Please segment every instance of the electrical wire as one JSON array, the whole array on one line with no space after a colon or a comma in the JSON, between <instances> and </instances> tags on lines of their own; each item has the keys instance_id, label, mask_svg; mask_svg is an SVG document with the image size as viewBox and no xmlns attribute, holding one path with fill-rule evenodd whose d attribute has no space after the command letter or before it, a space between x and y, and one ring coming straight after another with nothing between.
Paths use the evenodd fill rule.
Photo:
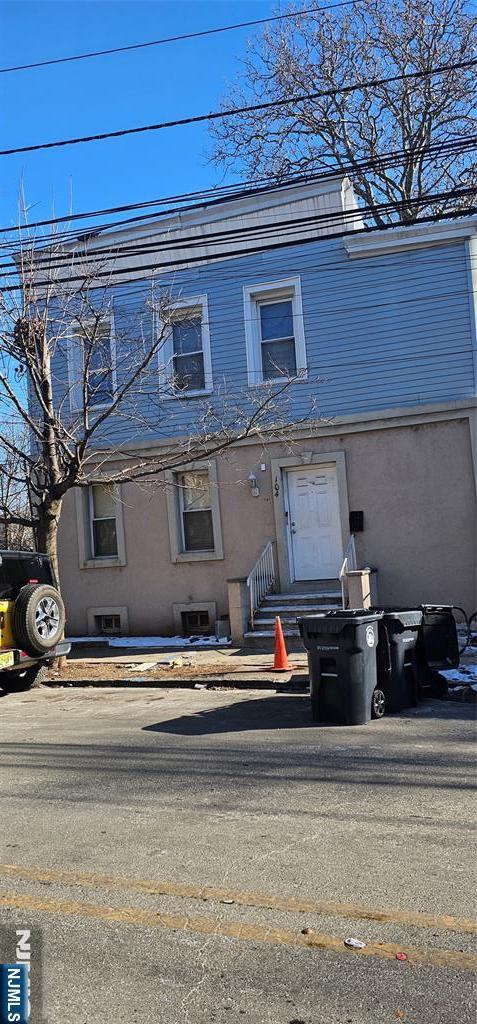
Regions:
<instances>
[{"instance_id":1,"label":"electrical wire","mask_svg":"<svg viewBox=\"0 0 477 1024\"><path fill-rule=\"evenodd\" d=\"M91 135L47 142L0 150L0 156L5 156L99 141L166 129L213 121L252 112L265 110L332 96L347 94L364 89L369 89L391 84L401 81L414 81L456 70L465 70L477 66L477 58L471 60L456 62L427 70L401 73L402 74L347 84L333 88L271 101L197 115L185 118Z\"/></svg>"},{"instance_id":2,"label":"electrical wire","mask_svg":"<svg viewBox=\"0 0 477 1024\"><path fill-rule=\"evenodd\" d=\"M281 189L299 188L338 175L350 175L360 171L367 171L392 166L412 157L458 156L477 148L477 135L463 135L453 139L429 144L415 149L389 151L353 164L331 167L319 172L285 178L279 181L275 177L251 179L227 186L216 186L203 190L158 198L140 203L123 204L119 206L88 211L40 220L35 222L0 227L0 235L14 232L31 231L38 228L118 213L163 206L175 206L171 209L156 209L151 213L93 226L92 232L97 233L161 217L169 217L198 208L203 205L212 206L223 204ZM40 238L42 245L50 239L56 241L68 237L77 238L77 228L62 232L53 232ZM5 243L0 243L0 249L5 247Z\"/></svg>"},{"instance_id":3,"label":"electrical wire","mask_svg":"<svg viewBox=\"0 0 477 1024\"><path fill-rule=\"evenodd\" d=\"M254 247L250 247L246 250L233 250L210 257L199 256L195 257L182 258L174 261L168 260L167 269L161 271L162 275L170 276L171 270L186 263L190 265L198 262L203 264L220 263L234 256L244 258L252 255L310 243L310 241L321 242L323 237L311 240L301 239L289 239ZM145 271L159 271L158 260L136 267L130 266L94 272L94 281L105 278L112 279L127 273L134 273L135 277L116 282L122 285L138 282L138 274L143 274L141 279L143 283L149 279L144 276ZM374 226L350 232L349 227L344 230L333 232L333 238L337 238L352 234L356 235L378 231L385 231L393 228L405 226L402 222L388 224L383 228ZM91 271L89 277L86 271L78 275L71 274L64 278L59 277L54 279L55 287L61 283L86 285L91 288ZM434 223L462 216L462 212L450 211L431 217L416 218L411 226ZM5 293L23 291L22 284L18 285L7 285L1 290ZM477 214L477 204L466 211L467 216ZM94 285L99 288L104 286ZM289 258L287 253L288 264Z\"/></svg>"},{"instance_id":4,"label":"electrical wire","mask_svg":"<svg viewBox=\"0 0 477 1024\"><path fill-rule=\"evenodd\" d=\"M417 252L393 254L392 281L400 286L400 296L380 301L373 299L373 314L376 325L380 321L385 324L387 338L400 329L389 322L388 310L408 308L415 322L423 332L432 322L427 316L427 307L443 305L439 318L439 325L447 324L451 327L463 326L468 334L469 326L468 306L469 288L451 288L452 275L449 271L449 264L453 263L454 278L459 274L459 285L469 268L468 258L461 256L437 260L434 255L431 264L427 255L418 260ZM337 264L328 266L321 263L293 268L267 264L267 273L282 274L288 278L290 274L299 275L304 286L309 274L316 271L320 277L328 270L338 277L339 289L343 288L341 273L348 270L345 290L346 302L337 307L334 294L330 287L331 281L313 290L316 301L306 300L307 320L316 313L326 324L326 336L322 339L323 351L341 337L343 330L348 330L350 314L354 314L355 327L368 317L368 295L363 290L362 272L370 274L369 268L365 268L361 260L351 263L344 258ZM133 286L126 289L122 284L113 305L114 315L118 322L118 331L129 312L137 316L141 312L146 320L150 319L154 303L148 304L148 295L144 293L145 280L135 281ZM211 329L236 328L240 332L247 322L258 322L258 316L247 317L243 313L233 316L228 309L225 317L213 308L212 315L209 308L207 323ZM459 317L455 309L449 319L444 316L449 298L462 300ZM419 281L419 294L410 292L418 280L416 273L425 268L427 279ZM49 320L53 323L62 323L65 315L50 309ZM235 300L241 303L243 276L240 276ZM183 295L184 305L193 304L195 294ZM223 278L215 275L209 286L215 287L223 282ZM387 283L390 272L380 281L372 278L375 287ZM433 344L433 337L428 340L422 337L421 345ZM396 274L396 259L401 259L400 273ZM445 271L446 288L443 288L441 270ZM437 273L437 280L433 275L429 284L429 270ZM304 321L304 312L296 314ZM253 279L256 286L260 289L260 282ZM427 291L423 292L422 284L427 285ZM401 346L407 346L404 338ZM197 290L197 280L193 283Z\"/></svg>"},{"instance_id":5,"label":"electrical wire","mask_svg":"<svg viewBox=\"0 0 477 1024\"><path fill-rule=\"evenodd\" d=\"M91 249L79 251L52 253L48 250L39 250L40 254L46 251L47 255L34 255L34 265L38 268L45 266L53 269L84 261L86 265L83 271L78 271L78 276L71 274L64 278L55 277L54 284L84 280L88 274L95 280L110 276L121 275L130 271L132 267L116 267L112 270L96 270L93 262L102 256L101 265L123 258L144 256L153 251L158 253L154 263L134 268L139 272L152 269L160 270L160 253L165 250L184 249L191 250L209 245L225 245L238 237L247 241L260 240L260 235L266 232L275 234L281 228L281 242L269 242L261 247L248 247L246 251L242 249L195 256L187 253L174 260L167 257L167 266L161 270L166 274L170 268L197 262L219 261L234 255L246 256L251 253L291 245L303 244L311 240L303 238L303 228L345 219L348 226L340 232L334 232L334 237L352 232L352 220L360 220L368 212L394 213L422 203L420 197L406 202L377 204L354 211L336 211L308 215L304 217L272 222L268 224L228 229L224 231L212 232L202 237L192 236L183 236L176 239L129 244ZM475 196L475 188L436 193L427 197L429 202ZM433 217L417 218L411 223L430 222L450 216L462 215L462 211L450 211L447 215L442 213ZM354 230L359 231L384 230L388 227L403 226L396 222L383 227L377 226ZM16 276L19 271L12 269L3 274L4 278ZM473 207L467 213L475 212ZM292 237L298 233L300 238Z\"/></svg>"},{"instance_id":6,"label":"electrical wire","mask_svg":"<svg viewBox=\"0 0 477 1024\"><path fill-rule=\"evenodd\" d=\"M243 260L247 258L251 249L216 254L212 260L213 266L210 268L213 282L236 280L237 274L243 275ZM328 265L321 257L322 250L331 247L336 251L334 244L334 238L350 233L349 227L345 232L334 232L332 236L322 236L315 239L298 239L296 244L307 245L314 243L319 245L320 257L320 263L312 265L322 274L326 272L336 273L339 266L335 258ZM118 281L121 291L121 296L125 296L125 285L131 285L130 292L134 295L138 288L142 288L147 281L153 285L153 279L142 272L146 269L152 269L158 271L158 262L156 257L155 263L141 267L126 266L122 272L135 271L135 278ZM286 250L288 242L288 251L284 251L282 255L277 253L271 258L267 260L267 273L272 272L278 273L285 269L288 275L293 269L293 258L289 250L291 242L288 238L283 245ZM181 287L190 283L197 291L197 286L201 284L201 275L204 271L199 271L199 278L194 268L188 273L182 264L179 281ZM404 254L400 257L394 253L392 267L394 274L399 268L399 259L404 260L403 265L415 267L419 265L418 252ZM369 271L369 259L374 257L372 253L366 260L355 263L354 268L353 278ZM439 257L439 264L451 266L452 262L462 263L461 254L454 256ZM166 286L174 270L165 267L161 276ZM241 258L238 268L235 264L228 261L226 255L235 255ZM70 275L63 281L72 283L79 278ZM471 267L472 263L470 255L466 252L465 260ZM82 283L89 280L85 271L80 278ZM418 223L422 222L429 223L430 217L419 219ZM273 243L269 243L264 249L274 249ZM447 216L456 217L455 211L450 211ZM106 276L114 277L114 271L108 271ZM202 262L206 263L211 262L202 257ZM440 220L437 215L433 221ZM389 227L400 226L390 224ZM198 262L191 258L190 262ZM353 237L358 233L353 231ZM377 228L367 230L381 230ZM308 259L307 266L311 265ZM301 271L300 266L296 272ZM116 258L113 253L111 258ZM57 283L62 283L60 278ZM181 239L177 244L181 245ZM153 247L157 252L157 246ZM104 289L104 285L98 286ZM437 260L436 255L433 262ZM16 272L12 271L14 277ZM287 264L283 268L282 264Z\"/></svg>"},{"instance_id":7,"label":"electrical wire","mask_svg":"<svg viewBox=\"0 0 477 1024\"><path fill-rule=\"evenodd\" d=\"M282 20L310 14L323 14L330 10L347 6L352 6L364 0L341 0L341 2L331 4L324 8L311 8L233 24L211 28L183 34L117 47L31 63L27 64L0 68L0 74L4 74L56 65L138 50L176 42L195 39Z\"/></svg>"}]
</instances>

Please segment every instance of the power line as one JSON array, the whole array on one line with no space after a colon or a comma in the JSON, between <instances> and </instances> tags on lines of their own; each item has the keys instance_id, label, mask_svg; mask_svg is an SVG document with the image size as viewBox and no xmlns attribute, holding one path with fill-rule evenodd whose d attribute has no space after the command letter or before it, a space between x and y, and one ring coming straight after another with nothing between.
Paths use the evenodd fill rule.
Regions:
<instances>
[{"instance_id":1,"label":"power line","mask_svg":"<svg viewBox=\"0 0 477 1024\"><path fill-rule=\"evenodd\" d=\"M196 209L205 204L212 206L231 202L253 195L298 187L327 179L335 175L350 175L359 171L367 171L382 167L389 167L411 157L457 156L476 149L477 135L465 135L407 150L391 150L352 164L330 167L318 173L291 176L278 181L272 177L247 180L226 186L216 186L206 189L111 207L55 217L28 223L0 227L0 234L27 231L46 226L75 222L79 220L161 206L169 206L173 209L157 210L151 213L94 226L91 230L95 233L164 216L169 216ZM42 245L50 238L56 242L62 239L77 237L77 230L52 233L41 237ZM0 249L6 248L5 243L0 243Z\"/></svg>"},{"instance_id":2,"label":"power line","mask_svg":"<svg viewBox=\"0 0 477 1024\"><path fill-rule=\"evenodd\" d=\"M289 254L285 253L267 262L267 274L298 275L305 281L309 274L317 271L321 277L326 273L338 277L344 270L349 272L346 287L346 305L336 306L336 294L330 288L330 278L326 282L315 306L307 298L307 314L314 309L325 315L332 313L333 330L348 318L350 311L361 313L367 316L369 308L366 295L363 300L363 285L362 277L370 275L369 259L377 257L369 256L364 260L351 260L343 253L335 261L308 263L299 267L290 266ZM476 264L477 257L473 258L468 252L458 251L456 255L441 255L443 247L439 246L439 256L435 255L435 248L430 262L428 249L388 254L385 266L385 281L392 272L393 281L409 290L415 284L416 274L424 269L428 271L446 272L446 288L453 277L464 274ZM466 299L465 324L469 322L467 303L469 296L469 287L444 291L441 279L432 277L429 284L426 274L426 284L430 291L399 297L399 308L419 305L419 314L413 312L413 323L420 323L419 317L425 317L421 324L426 325L424 306L442 301L447 302L449 296ZM125 290L123 281L114 306L115 312L121 319L128 313L138 314L141 309L145 319L150 319L152 306L145 288L148 284L147 280L140 279L125 283L130 286ZM242 326L246 321L257 322L258 317L246 317L241 313L235 317L228 310L225 318L209 311L208 322L214 329L218 326ZM238 283L240 299L245 275L234 273L214 275L208 285L209 297L224 281ZM380 311L397 305L393 297L385 301L373 301L373 315L375 323ZM185 304L196 296L197 279L191 278L185 280L181 274L180 284L194 284L196 291L189 296L183 295ZM57 315L51 314L50 322L64 322L64 311ZM350 299L355 297L362 300L359 304L350 304ZM455 311L449 321L455 325L457 321ZM391 330L403 330L398 325ZM444 322L440 316L439 327ZM254 284L260 285L254 277ZM280 276L275 279L280 284Z\"/></svg>"},{"instance_id":3,"label":"power line","mask_svg":"<svg viewBox=\"0 0 477 1024\"><path fill-rule=\"evenodd\" d=\"M294 226L290 221L288 234L284 237L284 231L280 232L281 240L278 244L264 239L262 245L245 249L229 249L206 256L182 255L177 260L169 259L161 264L159 247L156 242L131 250L129 246L121 252L107 251L104 259L95 265L93 253L86 257L89 263L81 271L81 261L77 270L66 277L52 277L50 283L54 285L63 283L86 282L109 277L114 285L133 284L137 287L154 279L144 271L154 270L162 278L169 279L178 269L181 285L191 282L196 283L197 278L192 265L199 264L211 264L214 269L214 282L217 278L217 269L222 265L220 280L236 280L236 270L228 261L230 257L244 258L255 253L282 248L304 246L318 243L321 247L328 237L332 240L347 235L355 236L363 233L363 229L354 229L348 223L342 231L333 231L333 235L310 238L293 238L290 233ZM108 263L146 255L152 250L155 257L154 262L136 265L127 263L121 267L108 270L102 270ZM416 218L413 224L438 222L442 220L462 216L462 212L453 210L439 215ZM62 260L61 255L56 266L58 272L64 266L75 268L72 259ZM3 279L18 276L19 270L12 269L3 275ZM125 281L116 280L124 274L129 272L135 273L135 277ZM329 267L319 263L320 270L336 269L332 263ZM55 265L46 261L46 271L55 270ZM388 224L389 228L403 226L402 221ZM477 211L477 207L472 207L466 213L471 216ZM386 229L377 227L365 228L366 232ZM180 249L183 240L179 239L173 245ZM290 255L285 253L283 259L290 262ZM28 264L33 274L33 266L28 256ZM447 256L443 262L450 263L453 259ZM250 233L245 241L253 240ZM184 272L191 265L191 273ZM224 267L225 262L229 269L228 273ZM360 269L365 270L365 265L360 265ZM139 278L139 274L144 274L143 279ZM194 245L189 245L187 249L192 249ZM99 288L104 286L94 285Z\"/></svg>"},{"instance_id":4,"label":"power line","mask_svg":"<svg viewBox=\"0 0 477 1024\"><path fill-rule=\"evenodd\" d=\"M331 4L324 8L315 7L254 20L187 33L134 44L117 47L31 63L23 65L0 68L0 74L4 74L67 63L143 49L176 42L194 39L273 22L304 15L325 13L330 10L363 2L363 0L342 0L342 2Z\"/></svg>"},{"instance_id":5,"label":"power line","mask_svg":"<svg viewBox=\"0 0 477 1024\"><path fill-rule=\"evenodd\" d=\"M105 278L117 278L127 273L143 273L150 270L161 271L162 275L171 273L178 266L199 263L222 262L234 256L242 257L283 248L296 246L323 240L328 237L323 235L321 239L286 238L276 242L265 242L261 245L248 247L247 250L237 249L204 257L203 255L181 257L175 260L168 259L167 266L161 268L157 258L152 262L137 267L129 266L105 270L92 270L84 272L56 278L50 283L55 285L62 284L86 283L89 279L95 281ZM462 211L452 210L435 215L417 218L412 222L412 226L433 223L462 216ZM352 231L353 235L360 235L405 226L402 221L388 224L383 227L374 226ZM3 293L22 291L22 285L7 285L2 289ZM339 238L350 234L350 227L348 226L342 230L333 232L333 238ZM477 204L465 211L467 216L477 214ZM118 258L114 251L103 262ZM123 280L123 284L132 283L138 277ZM438 194L442 197L452 197L453 192ZM332 219L333 214L327 214L328 219ZM343 211L338 211L339 216L343 217ZM15 276L15 272L3 276ZM404 204L395 204L397 209ZM134 255L141 255L140 249Z\"/></svg>"},{"instance_id":6,"label":"power line","mask_svg":"<svg viewBox=\"0 0 477 1024\"><path fill-rule=\"evenodd\" d=\"M290 97L283 99L227 109L165 122L85 136L1 150L0 156L5 156L98 141L171 128L213 121L252 112L265 110L332 96L339 94L348 94L362 89L373 88L406 80L415 80L445 73L449 71L468 69L477 65L477 58L472 60L456 62L424 71L407 72L392 76L357 82L330 89Z\"/></svg>"},{"instance_id":7,"label":"power line","mask_svg":"<svg viewBox=\"0 0 477 1024\"><path fill-rule=\"evenodd\" d=\"M353 230L352 223L373 212L387 214L422 205L422 197L416 197L405 201L389 201L348 211L341 210L329 211L246 226L235 227L210 232L204 236L184 235L172 239L156 238L163 233L159 230L150 234L151 241L146 241L126 239L122 244L112 246L105 235L103 246L88 249L86 241L84 249L53 252L48 248L37 250L38 254L28 252L28 259L31 254L36 269L45 266L49 269L87 261L93 265L90 272L92 280L105 275L95 272L94 267L99 258L100 265L123 258L146 255L150 252L157 253L156 267L160 267L161 253L184 249L188 252L175 261L167 259L166 267L175 264L222 259L230 255L227 251L196 257L187 255L190 250L210 245L224 245L237 239L249 241L260 240L263 235L281 231L282 236L287 232L286 243L298 244L291 236L315 225L343 220L347 221L347 232ZM463 189L456 189L430 194L426 197L428 203L444 200L474 197L476 193L475 187ZM16 276L17 270L8 270L3 277ZM122 268L118 268L111 272L118 275L124 272ZM11 264L0 263L0 269ZM306 243L307 239L302 238L297 241ZM246 251L240 250L240 255L247 255Z\"/></svg>"}]
</instances>

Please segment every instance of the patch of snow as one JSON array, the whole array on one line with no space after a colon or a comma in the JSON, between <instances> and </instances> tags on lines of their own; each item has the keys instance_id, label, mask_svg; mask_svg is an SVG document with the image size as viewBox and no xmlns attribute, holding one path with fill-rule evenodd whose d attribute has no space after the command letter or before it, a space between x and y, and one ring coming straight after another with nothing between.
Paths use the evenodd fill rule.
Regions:
<instances>
[{"instance_id":1,"label":"patch of snow","mask_svg":"<svg viewBox=\"0 0 477 1024\"><path fill-rule=\"evenodd\" d=\"M169 637L153 636L133 637L108 637L102 636L86 637L70 637L67 642L85 644L98 642L105 643L112 648L132 648L136 649L155 648L168 648L175 647L188 648L222 646L226 646L231 643L231 639L218 639L214 637L197 637L185 638L181 636Z\"/></svg>"},{"instance_id":2,"label":"patch of snow","mask_svg":"<svg viewBox=\"0 0 477 1024\"><path fill-rule=\"evenodd\" d=\"M446 678L449 683L465 684L470 685L477 682L477 663L469 663L463 665L458 669L442 671L440 673Z\"/></svg>"},{"instance_id":3,"label":"patch of snow","mask_svg":"<svg viewBox=\"0 0 477 1024\"><path fill-rule=\"evenodd\" d=\"M80 643L86 644L84 643L92 644L99 643L103 644L108 643L108 638L100 636L94 635L96 636L80 636L70 637L66 638L66 642L71 644Z\"/></svg>"}]
</instances>

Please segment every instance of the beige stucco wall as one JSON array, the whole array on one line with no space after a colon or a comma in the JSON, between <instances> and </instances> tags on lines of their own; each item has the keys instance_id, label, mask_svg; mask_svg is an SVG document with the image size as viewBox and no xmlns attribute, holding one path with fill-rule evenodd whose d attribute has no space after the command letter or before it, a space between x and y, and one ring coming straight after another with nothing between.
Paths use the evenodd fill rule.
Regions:
<instances>
[{"instance_id":1,"label":"beige stucco wall","mask_svg":"<svg viewBox=\"0 0 477 1024\"><path fill-rule=\"evenodd\" d=\"M123 488L123 510L127 565L115 568L80 568L74 495L67 496L61 523L60 558L62 582L67 608L70 634L87 633L87 609L93 606L127 606L131 634L173 632L173 603L217 601L218 615L227 613L227 578L247 575L265 542L276 537L276 523L281 520L274 507L271 460L292 455L300 466L302 453L344 452L349 508L364 511L365 530L356 536L358 564L378 567L379 602L403 604L426 601L461 604L470 612L476 607L476 524L475 485L468 417L435 421L365 429L365 424L334 433L328 427L320 437L305 437L295 442L292 451L276 443L265 450L257 445L242 446L217 462L224 560L172 563L165 492L159 487L146 492L131 484ZM260 497L252 497L247 477L253 470L260 486Z\"/></svg>"}]
</instances>

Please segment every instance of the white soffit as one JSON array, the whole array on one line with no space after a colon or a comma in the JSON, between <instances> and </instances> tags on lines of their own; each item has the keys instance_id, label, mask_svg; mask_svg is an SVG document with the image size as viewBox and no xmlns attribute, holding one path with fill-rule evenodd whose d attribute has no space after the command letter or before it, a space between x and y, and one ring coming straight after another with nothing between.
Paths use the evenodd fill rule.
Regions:
<instances>
[{"instance_id":1,"label":"white soffit","mask_svg":"<svg viewBox=\"0 0 477 1024\"><path fill-rule=\"evenodd\" d=\"M446 220L441 222L418 224L375 231L368 233L348 235L344 236L343 241L346 251L351 258L360 258L401 251L422 247L428 247L440 244L446 244L465 240L477 234L477 218L473 217L452 221Z\"/></svg>"}]
</instances>

